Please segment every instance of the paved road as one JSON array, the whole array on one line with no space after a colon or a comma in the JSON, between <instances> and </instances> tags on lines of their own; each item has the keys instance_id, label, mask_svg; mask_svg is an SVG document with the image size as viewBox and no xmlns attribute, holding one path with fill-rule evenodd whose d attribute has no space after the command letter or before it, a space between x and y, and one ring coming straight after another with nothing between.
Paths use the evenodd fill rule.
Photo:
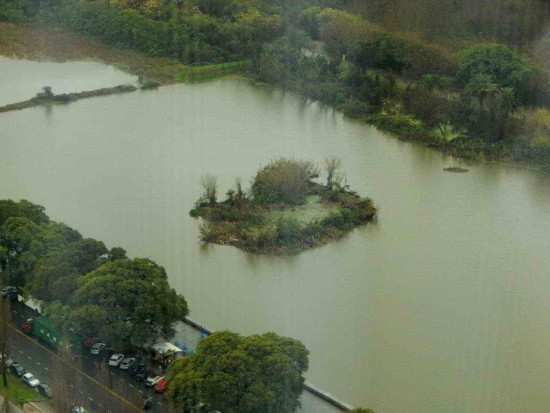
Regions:
<instances>
[{"instance_id":1,"label":"paved road","mask_svg":"<svg viewBox=\"0 0 550 413\"><path fill-rule=\"evenodd\" d=\"M102 358L85 353L70 369L70 384L76 402L93 411L111 413L140 412L142 407L141 399L145 394L154 398L154 406L147 411L158 413L170 411L162 395L156 394L125 372L117 368L108 368ZM10 357L14 360L21 362L25 368L43 382L51 385L54 372L60 370L59 365L63 362L52 349L39 343L22 332L20 328L24 320L37 315L33 310L21 303L13 302L12 307L12 323L14 327L10 338L11 350Z\"/></svg>"}]
</instances>

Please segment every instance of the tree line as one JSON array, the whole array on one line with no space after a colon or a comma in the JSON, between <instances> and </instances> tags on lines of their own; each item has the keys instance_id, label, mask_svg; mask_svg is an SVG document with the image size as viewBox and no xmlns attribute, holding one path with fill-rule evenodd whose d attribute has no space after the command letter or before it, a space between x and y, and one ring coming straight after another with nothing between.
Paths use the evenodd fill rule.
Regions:
<instances>
[{"instance_id":1,"label":"tree line","mask_svg":"<svg viewBox=\"0 0 550 413\"><path fill-rule=\"evenodd\" d=\"M39 21L43 24L59 25L81 33L97 37L117 47L138 49L151 56L168 56L188 64L250 61L249 75L266 82L273 83L336 107L347 115L368 121L407 140L414 140L462 157L520 161L550 166L550 140L547 132L550 127L550 103L548 65L544 66L544 30L550 14L550 3L540 0L436 0L405 1L401 0L275 0L113 0L109 1L43 0L13 0L0 4L0 21Z\"/></svg>"}]
</instances>

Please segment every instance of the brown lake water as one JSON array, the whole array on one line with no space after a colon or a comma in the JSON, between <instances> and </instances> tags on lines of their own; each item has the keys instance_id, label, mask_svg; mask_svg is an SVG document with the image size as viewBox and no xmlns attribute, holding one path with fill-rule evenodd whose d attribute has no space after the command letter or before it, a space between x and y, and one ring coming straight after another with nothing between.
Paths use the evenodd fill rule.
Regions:
<instances>
[{"instance_id":1,"label":"brown lake water","mask_svg":"<svg viewBox=\"0 0 550 413\"><path fill-rule=\"evenodd\" d=\"M530 171L483 164L468 165L466 175L442 171L462 162L416 145L404 143L369 126L346 119L331 110L288 93L235 80L221 80L203 84L176 85L151 91L82 100L69 105L34 108L0 115L0 198L27 199L46 206L48 214L111 246L124 246L132 256L150 257L166 267L173 286L189 300L192 318L213 329L230 329L246 334L271 331L301 339L311 351L308 381L350 403L368 406L380 413L469 412L548 412L550 401L550 178ZM217 176L224 193L238 176L248 183L259 166L278 156L292 156L320 163L329 154L341 158L351 187L363 195L372 197L379 208L379 222L356 230L341 241L292 257L253 256L231 247L200 245L197 221L187 215L200 193L199 177L208 173ZM5 73L11 62L0 61L0 73ZM93 89L84 80L74 89ZM6 93L0 99L16 101Z\"/></svg>"}]
</instances>

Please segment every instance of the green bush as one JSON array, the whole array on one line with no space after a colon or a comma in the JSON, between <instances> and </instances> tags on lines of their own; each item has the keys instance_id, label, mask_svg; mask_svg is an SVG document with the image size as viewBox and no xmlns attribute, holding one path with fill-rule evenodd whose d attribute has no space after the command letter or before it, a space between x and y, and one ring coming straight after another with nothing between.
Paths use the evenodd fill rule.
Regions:
<instances>
[{"instance_id":1,"label":"green bush","mask_svg":"<svg viewBox=\"0 0 550 413\"><path fill-rule=\"evenodd\" d=\"M252 183L251 191L256 202L263 203L275 203L280 202L288 204L300 204L305 202L305 198L311 179L317 175L314 166L311 162L282 158L273 161L258 171Z\"/></svg>"},{"instance_id":2,"label":"green bush","mask_svg":"<svg viewBox=\"0 0 550 413\"><path fill-rule=\"evenodd\" d=\"M278 243L282 246L287 246L297 244L300 242L302 235L302 226L299 221L294 218L283 218L278 221L277 228L278 232L277 239Z\"/></svg>"}]
</instances>

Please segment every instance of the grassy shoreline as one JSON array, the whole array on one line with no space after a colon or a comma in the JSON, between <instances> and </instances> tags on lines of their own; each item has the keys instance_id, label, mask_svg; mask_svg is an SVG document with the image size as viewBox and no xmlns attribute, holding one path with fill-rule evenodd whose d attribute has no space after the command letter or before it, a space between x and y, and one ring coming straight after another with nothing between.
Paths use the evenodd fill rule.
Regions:
<instances>
[{"instance_id":1,"label":"grassy shoreline","mask_svg":"<svg viewBox=\"0 0 550 413\"><path fill-rule=\"evenodd\" d=\"M186 66L174 59L155 57L149 57L136 50L120 49L110 46L97 39L77 34L57 27L4 23L0 23L0 55L7 57L40 61L66 62L71 61L98 61L112 65L122 70L136 75L145 80L150 79L166 84L177 82L176 76L185 71Z\"/></svg>"},{"instance_id":2,"label":"grassy shoreline","mask_svg":"<svg viewBox=\"0 0 550 413\"><path fill-rule=\"evenodd\" d=\"M261 83L246 75L246 71L250 66L250 61L243 61L193 66L187 66L171 58L148 57L138 50L118 49L94 38L73 33L58 27L4 23L0 23L0 55L16 58L33 60L62 62L71 61L97 61L115 66L120 69L138 76L144 88L153 87L183 82L200 82L226 77L248 78L261 85ZM413 130L407 125L402 125L390 116L369 115L351 110L345 106L325 101L299 88L277 84L273 86L282 88L302 96L313 99L344 114L346 117L372 125L383 131L388 133L403 141L416 143L461 159L508 166L520 167L546 173L550 172L548 166L515 161L499 154L498 149L489 157L484 155L482 150L475 152L469 147L461 147L449 141L435 139L429 131L419 127Z\"/></svg>"}]
</instances>

